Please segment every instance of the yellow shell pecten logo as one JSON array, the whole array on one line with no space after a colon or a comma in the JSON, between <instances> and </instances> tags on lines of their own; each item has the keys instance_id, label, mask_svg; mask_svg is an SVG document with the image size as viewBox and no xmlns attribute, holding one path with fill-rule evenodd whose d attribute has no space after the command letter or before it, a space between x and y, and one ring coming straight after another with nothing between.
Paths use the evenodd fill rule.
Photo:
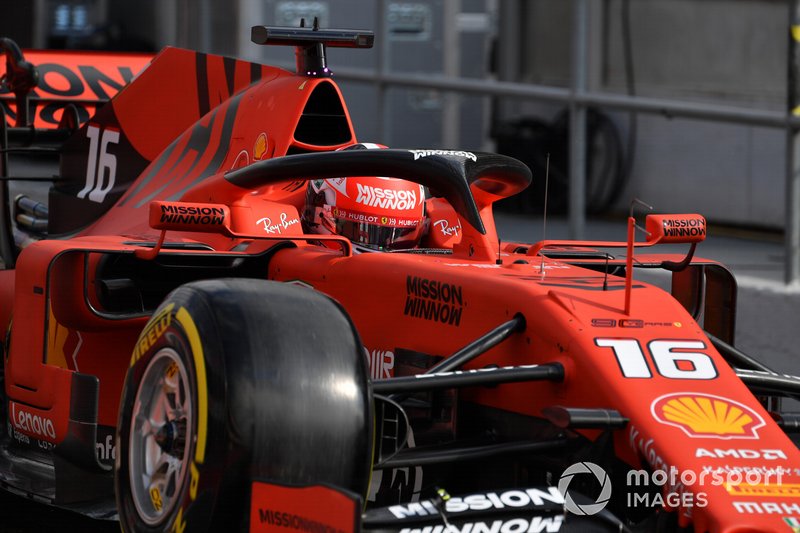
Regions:
<instances>
[{"instance_id":1,"label":"yellow shell pecten logo","mask_svg":"<svg viewBox=\"0 0 800 533\"><path fill-rule=\"evenodd\" d=\"M265 156L268 147L267 138L266 134L262 132L258 136L254 144L253 153L253 160L261 160Z\"/></svg>"},{"instance_id":2,"label":"yellow shell pecten logo","mask_svg":"<svg viewBox=\"0 0 800 533\"><path fill-rule=\"evenodd\" d=\"M748 439L758 438L757 429L765 425L763 418L751 408L738 402L722 397L707 394L693 393L673 393L658 398L651 404L651 412L655 419L664 424L676 427L684 431L688 436L693 438Z\"/></svg>"}]
</instances>

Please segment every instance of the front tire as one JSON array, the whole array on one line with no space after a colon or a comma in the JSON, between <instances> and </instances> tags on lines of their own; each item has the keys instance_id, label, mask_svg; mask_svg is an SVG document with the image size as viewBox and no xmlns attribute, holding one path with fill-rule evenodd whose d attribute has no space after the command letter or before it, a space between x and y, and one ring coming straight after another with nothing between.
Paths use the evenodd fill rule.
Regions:
<instances>
[{"instance_id":1,"label":"front tire","mask_svg":"<svg viewBox=\"0 0 800 533\"><path fill-rule=\"evenodd\" d=\"M246 526L251 481L257 478L288 485L328 484L362 496L366 493L371 465L372 415L366 361L354 327L337 303L310 289L266 281L230 279L190 283L174 291L156 311L139 338L125 382L120 408L115 482L119 515L123 529L135 531L197 531Z\"/></svg>"}]
</instances>

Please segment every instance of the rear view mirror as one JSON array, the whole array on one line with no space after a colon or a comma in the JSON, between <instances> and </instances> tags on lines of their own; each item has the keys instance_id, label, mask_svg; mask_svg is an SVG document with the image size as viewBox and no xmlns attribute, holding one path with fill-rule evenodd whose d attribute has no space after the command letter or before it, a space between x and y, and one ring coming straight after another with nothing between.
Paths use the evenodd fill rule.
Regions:
<instances>
[{"instance_id":1,"label":"rear view mirror","mask_svg":"<svg viewBox=\"0 0 800 533\"><path fill-rule=\"evenodd\" d=\"M224 204L155 201L150 203L149 222L151 228L159 230L189 231L228 234L230 226L230 209Z\"/></svg>"},{"instance_id":2,"label":"rear view mirror","mask_svg":"<svg viewBox=\"0 0 800 533\"><path fill-rule=\"evenodd\" d=\"M698 214L663 214L661 215L648 215L646 219L647 243L652 244L661 243L665 244L676 243L697 243L705 240L707 229L706 219Z\"/></svg>"}]
</instances>

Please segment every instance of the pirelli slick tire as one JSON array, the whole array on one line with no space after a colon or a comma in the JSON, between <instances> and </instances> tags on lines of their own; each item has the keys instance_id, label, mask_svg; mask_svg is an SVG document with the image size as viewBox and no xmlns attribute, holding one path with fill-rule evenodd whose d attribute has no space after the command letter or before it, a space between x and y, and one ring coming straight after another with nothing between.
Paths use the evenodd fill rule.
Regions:
<instances>
[{"instance_id":1,"label":"pirelli slick tire","mask_svg":"<svg viewBox=\"0 0 800 533\"><path fill-rule=\"evenodd\" d=\"M358 336L350 320L336 303L311 289L267 281L224 279L189 283L176 290L162 303L140 335L124 384L119 416L115 479L119 517L124 531L233 531L246 527L253 478L291 485L327 484L366 496L372 458L372 407L366 362Z\"/></svg>"}]
</instances>

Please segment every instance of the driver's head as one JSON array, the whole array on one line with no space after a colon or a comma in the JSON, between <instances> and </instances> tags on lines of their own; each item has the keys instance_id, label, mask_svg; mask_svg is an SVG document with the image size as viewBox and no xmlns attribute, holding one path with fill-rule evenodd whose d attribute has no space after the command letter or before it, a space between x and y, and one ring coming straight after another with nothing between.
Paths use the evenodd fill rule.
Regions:
<instances>
[{"instance_id":1,"label":"driver's head","mask_svg":"<svg viewBox=\"0 0 800 533\"><path fill-rule=\"evenodd\" d=\"M330 179L309 181L304 212L302 217L305 231L309 233L336 234L346 237L356 244L376 250L408 249L417 246L422 235L425 206L424 190L421 185L401 179L381 177L342 177ZM387 148L376 144L356 144L342 149L346 150Z\"/></svg>"}]
</instances>

